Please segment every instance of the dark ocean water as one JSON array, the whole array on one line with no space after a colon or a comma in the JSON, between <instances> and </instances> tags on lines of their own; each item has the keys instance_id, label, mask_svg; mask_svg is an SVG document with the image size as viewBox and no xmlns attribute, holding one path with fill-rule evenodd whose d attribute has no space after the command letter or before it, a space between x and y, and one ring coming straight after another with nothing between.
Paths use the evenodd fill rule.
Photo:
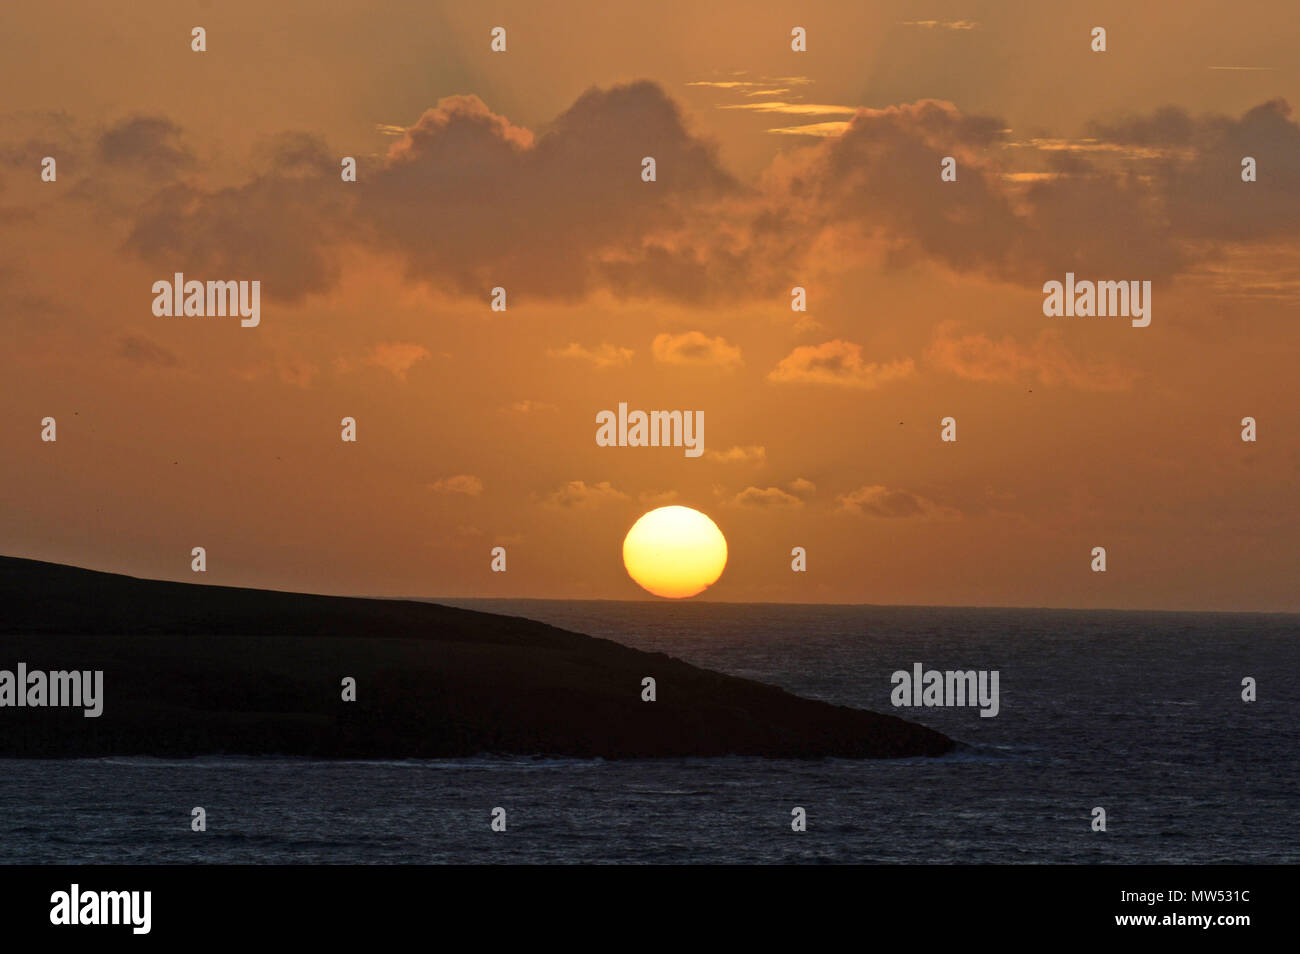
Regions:
<instances>
[{"instance_id":1,"label":"dark ocean water","mask_svg":"<svg viewBox=\"0 0 1300 954\"><path fill-rule=\"evenodd\" d=\"M433 762L335 762L270 759L0 761L0 862L68 863L651 862L898 862L1271 863L1300 861L1300 616L814 606L460 600L455 605L525 616L787 688L799 694L913 718L967 743L961 753L939 759L792 762L742 758L628 762L485 758ZM890 674L918 661L928 668L1000 671L1000 713L983 719L976 708L892 708ZM206 808L208 831L190 832L190 809ZM1241 701L1242 677L1258 680L1259 701ZM806 808L807 832L791 831L791 808ZM507 832L490 831L490 812L506 808ZM1093 807L1106 808L1107 832L1090 830Z\"/></svg>"}]
</instances>

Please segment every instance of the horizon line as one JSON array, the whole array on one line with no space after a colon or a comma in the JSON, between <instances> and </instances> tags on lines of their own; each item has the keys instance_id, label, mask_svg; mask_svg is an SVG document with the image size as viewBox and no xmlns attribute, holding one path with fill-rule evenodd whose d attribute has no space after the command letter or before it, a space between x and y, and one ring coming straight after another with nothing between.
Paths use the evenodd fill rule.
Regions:
<instances>
[{"instance_id":1,"label":"horizon line","mask_svg":"<svg viewBox=\"0 0 1300 954\"><path fill-rule=\"evenodd\" d=\"M833 606L912 609L993 610L1112 613L1155 613L1172 614L1300 616L1300 610L1237 610L1047 606L1031 606L1000 604L935 604L854 602L850 601L810 602L763 600L728 600L687 598L683 600L506 596L388 596L311 592L302 590L244 586L226 583L213 583L137 576L119 571L106 570L75 564L0 554L0 560L12 560L115 576L146 582L169 583L182 586L209 587L344 599L364 599L430 603L448 605L447 601L515 601L699 605L704 604L746 606Z\"/></svg>"}]
</instances>

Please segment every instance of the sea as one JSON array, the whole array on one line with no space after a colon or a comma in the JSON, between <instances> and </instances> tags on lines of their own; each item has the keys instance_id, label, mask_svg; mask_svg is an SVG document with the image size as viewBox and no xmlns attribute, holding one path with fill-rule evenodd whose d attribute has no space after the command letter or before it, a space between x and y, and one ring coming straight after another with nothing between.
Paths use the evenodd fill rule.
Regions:
<instances>
[{"instance_id":1,"label":"sea","mask_svg":"<svg viewBox=\"0 0 1300 954\"><path fill-rule=\"evenodd\" d=\"M958 752L938 758L803 761L731 758L608 761L532 757L346 762L281 758L0 760L0 863L376 863L708 863L1020 863L1149 864L1296 863L1300 858L1300 615L594 601L443 600L454 605L538 620L782 687L802 696L899 715L933 727L962 742ZM981 718L979 707L893 707L891 675L920 663L925 669L998 671L998 715ZM191 830L194 807L205 809L206 831ZM1256 701L1243 700L1243 679L1254 679Z\"/></svg>"}]
</instances>

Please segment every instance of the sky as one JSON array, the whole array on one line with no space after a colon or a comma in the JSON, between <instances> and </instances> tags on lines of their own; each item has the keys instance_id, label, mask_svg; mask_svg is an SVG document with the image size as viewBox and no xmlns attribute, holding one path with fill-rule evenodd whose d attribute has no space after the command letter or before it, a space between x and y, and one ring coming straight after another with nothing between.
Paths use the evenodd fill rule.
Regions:
<instances>
[{"instance_id":1,"label":"sky","mask_svg":"<svg viewBox=\"0 0 1300 954\"><path fill-rule=\"evenodd\" d=\"M623 535L646 510L672 503L705 511L728 538L728 569L698 600L1300 611L1300 399L1300 135L1293 3L590 3L154 2L112 7L19 0L0 14L0 553L157 578L351 595L644 599L619 558ZM260 322L154 315L154 282L186 278L261 282ZM1151 321L1045 316L1043 283L1078 279L1151 282ZM597 446L597 413L628 407L703 412L704 449ZM189 568L193 546L208 552L202 578ZM356 158L357 182L341 180L342 157ZM344 416L356 419L357 442L339 439ZM1257 181L1241 181L1243 156L1257 160ZM807 572L791 571L794 546L806 548ZM942 158L956 159L956 182L940 180ZM490 570L496 546L507 549L507 572ZM793 287L806 289L807 311L791 310ZM44 417L56 418L57 441L41 440ZM1257 420L1257 441L1241 440L1245 416ZM495 26L506 28L506 51L490 49ZM56 181L41 180L45 156L57 159ZM806 30L806 52L791 50L793 28ZM1096 546L1106 547L1106 572L1091 570ZM1095 26L1106 28L1106 52L1092 51ZM207 50L191 50L191 29L202 26ZM958 440L939 439L950 415Z\"/></svg>"}]
</instances>

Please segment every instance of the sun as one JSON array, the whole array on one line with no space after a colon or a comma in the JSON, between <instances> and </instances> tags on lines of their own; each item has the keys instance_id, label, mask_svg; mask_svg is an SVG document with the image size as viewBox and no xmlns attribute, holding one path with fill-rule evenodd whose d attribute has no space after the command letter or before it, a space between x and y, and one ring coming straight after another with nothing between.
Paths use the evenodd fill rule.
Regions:
<instances>
[{"instance_id":1,"label":"sun","mask_svg":"<svg viewBox=\"0 0 1300 954\"><path fill-rule=\"evenodd\" d=\"M650 511L639 518L626 535L623 545L623 560L630 578L655 596L677 599L695 596L717 581L725 568L728 552L725 538L715 523L702 512L682 506L667 506Z\"/></svg>"}]
</instances>

